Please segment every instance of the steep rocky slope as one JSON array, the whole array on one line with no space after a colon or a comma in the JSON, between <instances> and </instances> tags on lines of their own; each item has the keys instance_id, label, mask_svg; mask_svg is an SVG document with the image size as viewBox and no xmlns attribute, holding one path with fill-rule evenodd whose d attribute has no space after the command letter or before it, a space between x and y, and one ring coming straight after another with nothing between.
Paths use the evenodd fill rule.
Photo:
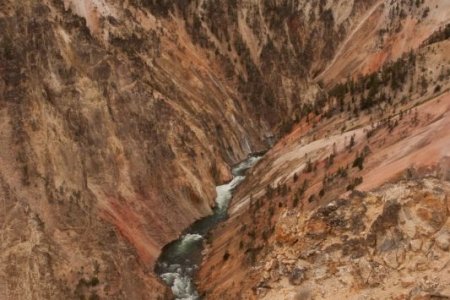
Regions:
<instances>
[{"instance_id":1,"label":"steep rocky slope","mask_svg":"<svg viewBox=\"0 0 450 300\"><path fill-rule=\"evenodd\" d=\"M399 57L402 52L418 45L447 20L445 1L431 1L411 10L411 18L403 18L399 8L393 14L380 14L394 22L412 22L407 28L419 28L423 34L390 56L386 55L372 69L362 62L342 71L340 66L356 55L354 48L349 48L361 34L369 38L364 48L379 47L380 43L372 44L375 34L365 35L366 21L384 23L372 18L382 7L384 12L393 5L366 0L300 1L167 1L131 0L119 2L110 0L33 0L17 1L7 0L0 3L0 200L3 209L0 215L0 299L59 299L66 298L147 299L170 298L168 291L153 273L154 263L164 245L174 239L195 220L210 213L215 194L215 185L230 179L230 166L246 157L249 153L266 149L295 123L322 109L326 94L322 87L338 82L337 78L372 71L388 59ZM384 49L401 44L409 36L401 31L384 33L384 38L393 40L382 44ZM240 190L240 197L249 196L249 183ZM275 158L282 144L278 144L267 160ZM417 15L426 20L417 23ZM432 9L423 17L427 6ZM271 174L266 181L276 180Z\"/></svg>"},{"instance_id":2,"label":"steep rocky slope","mask_svg":"<svg viewBox=\"0 0 450 300\"><path fill-rule=\"evenodd\" d=\"M222 83L221 69L213 64L187 39L183 45L174 38L184 33L175 22L158 21L147 12L131 5L126 9L101 2L84 2L86 6L77 7L80 2L2 1L1 66L2 70L0 111L1 117L0 170L2 213L1 285L8 298L60 299L66 297L82 297L143 298L163 296L165 288L152 276L154 262L162 247L196 219L211 212L216 183L227 180L230 176L228 165L240 160L250 152L267 147L263 136L272 129L260 126L255 119L250 118L233 89Z\"/></svg>"},{"instance_id":3,"label":"steep rocky slope","mask_svg":"<svg viewBox=\"0 0 450 300\"><path fill-rule=\"evenodd\" d=\"M340 299L347 298L388 299L397 297L401 299L427 295L442 296L448 295L448 271L448 254L450 237L449 233L448 208L449 183L430 178L422 180L407 180L385 186L368 194L354 193L345 199L337 199L308 213L290 211L284 212L275 226L270 253L262 261L257 259L246 281L254 281L254 289L248 289L239 280L235 280L233 287L241 288L237 297L228 291L223 297L231 300L233 297L267 299Z\"/></svg>"},{"instance_id":4,"label":"steep rocky slope","mask_svg":"<svg viewBox=\"0 0 450 300\"><path fill-rule=\"evenodd\" d=\"M236 193L230 209L230 219L213 232L198 279L200 289L208 299L260 299L300 299L381 298L448 297L447 284L429 276L441 271L439 279L449 275L446 226L448 187L450 108L449 79L450 61L446 31L442 28L433 33L441 38L423 39L418 49L404 54L399 60L387 63L374 73L361 72L358 68L353 69L355 77L336 81L345 83L330 86L322 109L307 116L271 149ZM412 265L424 263L412 248L393 243L393 249L407 258L394 266L384 257L394 252L377 249L383 242L365 244L370 238L363 232L377 222L377 218L383 219L383 201L377 204L378 211L370 211L373 196L385 198L417 196L419 205L426 205L426 197L419 196L425 191L430 192L430 188L408 188L422 184L423 177L428 177L441 200L440 205L419 209L423 214L406 216L414 225L404 225L405 220L399 217L389 226L407 243L420 236L421 242L436 245L423 251L434 250L440 263L433 265L433 257L429 256L423 269L410 270ZM360 281L358 265L368 260L386 271L379 281L372 284ZM403 226L423 226L438 219L443 221L434 230L412 238ZM317 221L321 213L338 204L343 206L335 219L322 215L323 224ZM361 229L352 233L353 223L362 219ZM383 228L374 226L377 235L384 236ZM361 251L360 257L352 257L352 250ZM406 284L398 281L410 272ZM409 203L406 214L415 209ZM436 241L442 239L444 247L439 247ZM443 213L442 218L437 216L438 211ZM339 232L342 227L348 232ZM385 277L394 279L388 282Z\"/></svg>"},{"instance_id":5,"label":"steep rocky slope","mask_svg":"<svg viewBox=\"0 0 450 300\"><path fill-rule=\"evenodd\" d=\"M275 239L281 242L282 246L276 250L270 261L263 267L263 277L279 282L267 284L272 288L263 299L287 299L309 294L318 298L333 299L364 297L369 299L410 298L429 297L444 298L449 296L449 248L450 238L448 210L449 183L433 179L404 181L383 187L375 192L361 195L355 193L345 200L335 200L298 220L296 215L286 216L276 227ZM264 292L264 288L260 288L259 292Z\"/></svg>"},{"instance_id":6,"label":"steep rocky slope","mask_svg":"<svg viewBox=\"0 0 450 300\"><path fill-rule=\"evenodd\" d=\"M145 1L127 1L121 4L109 1L3 1L0 5L1 28L1 142L0 146L2 217L1 285L7 298L53 298L90 296L146 298L165 294L164 289L152 274L153 264L161 248L196 219L210 213L216 184L230 178L228 166L244 158L248 153L266 148L268 141L284 122L296 117L290 101L294 88L279 86L270 71L283 69L287 74L283 77L286 82L295 82L295 90L306 89L305 68L299 68L292 58L275 56L276 51L267 40L268 35L276 35L266 28L260 35L257 47L243 38L249 31L243 19L247 3L233 3L218 15L215 7L202 7L196 2L175 5ZM221 36L220 43L215 46L217 30L212 27L219 18L226 22L233 12L236 17L227 28L233 36ZM259 22L267 16L258 14L246 20ZM264 28L276 20L260 23ZM282 93L289 93L285 100L280 101ZM269 2L265 10L275 8ZM249 47L256 51L249 57ZM254 14L260 9L256 3Z\"/></svg>"},{"instance_id":7,"label":"steep rocky slope","mask_svg":"<svg viewBox=\"0 0 450 300\"><path fill-rule=\"evenodd\" d=\"M378 1L349 33L346 38L340 45L332 61L328 63L327 67L315 76L315 80L328 85L344 80L349 77L355 77L360 73L366 74L377 70L385 63L400 58L405 52L416 49L437 29L448 24L449 18L448 13L450 6L449 1L430 0L428 1Z\"/></svg>"}]
</instances>

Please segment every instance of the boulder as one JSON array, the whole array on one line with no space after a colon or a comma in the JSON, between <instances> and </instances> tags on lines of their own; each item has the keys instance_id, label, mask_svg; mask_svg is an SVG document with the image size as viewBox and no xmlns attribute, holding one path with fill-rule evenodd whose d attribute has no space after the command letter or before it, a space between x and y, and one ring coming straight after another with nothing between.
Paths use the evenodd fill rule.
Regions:
<instances>
[{"instance_id":1,"label":"boulder","mask_svg":"<svg viewBox=\"0 0 450 300\"><path fill-rule=\"evenodd\" d=\"M442 232L436 237L435 242L438 247L442 250L445 251L449 251L450 247L450 234L447 232Z\"/></svg>"}]
</instances>

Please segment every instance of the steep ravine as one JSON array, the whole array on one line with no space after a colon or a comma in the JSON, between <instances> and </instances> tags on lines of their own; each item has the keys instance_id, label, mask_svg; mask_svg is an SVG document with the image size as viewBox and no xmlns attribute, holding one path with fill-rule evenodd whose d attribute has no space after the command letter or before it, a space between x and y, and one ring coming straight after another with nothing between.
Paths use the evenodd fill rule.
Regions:
<instances>
[{"instance_id":1,"label":"steep ravine","mask_svg":"<svg viewBox=\"0 0 450 300\"><path fill-rule=\"evenodd\" d=\"M261 156L249 156L249 158L235 166L232 171L233 178L230 182L216 187L217 196L215 200L216 204L212 215L206 217L196 222L182 234L180 238L164 247L156 265L155 271L167 285L171 288L172 292L176 299L183 300L192 300L199 299L199 295L195 287L194 278L196 272L202 260L202 253L204 240L212 228L227 218L227 210L234 190L245 178L246 172L256 164L261 158Z\"/></svg>"},{"instance_id":2,"label":"steep ravine","mask_svg":"<svg viewBox=\"0 0 450 300\"><path fill-rule=\"evenodd\" d=\"M135 0L123 1L101 0L2 0L0 4L0 200L2 207L0 217L0 298L25 299L165 299L169 292L153 271L162 247L174 239L194 221L212 213L216 185L231 180L232 175L229 167L287 133L293 124L322 106L323 89L309 79L324 69L348 34L358 29L340 53L349 60L338 59L324 75L324 83L339 81L355 68L365 70L364 65L354 66L347 62L355 60L347 46L361 44L360 36L367 38L366 50L375 53L380 46L377 39L379 26L358 26L365 15L378 1L366 0L169 1ZM424 31L420 38L437 27L432 21L446 19L448 0L432 0L430 16L419 22ZM402 32L384 34L384 39L417 36L411 22ZM399 1L386 1L383 17L391 16L389 9ZM425 6L412 9L412 17L422 16ZM392 39L392 45L409 44ZM392 26L382 18L377 24ZM385 46L381 54L391 52ZM421 39L414 39L413 48ZM365 28L375 29L367 34Z\"/></svg>"}]
</instances>

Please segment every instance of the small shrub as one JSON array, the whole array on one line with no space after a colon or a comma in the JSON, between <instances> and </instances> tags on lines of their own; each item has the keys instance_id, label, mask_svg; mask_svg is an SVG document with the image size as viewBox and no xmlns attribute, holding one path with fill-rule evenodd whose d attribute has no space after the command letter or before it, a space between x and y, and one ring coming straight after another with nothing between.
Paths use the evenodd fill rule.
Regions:
<instances>
[{"instance_id":1,"label":"small shrub","mask_svg":"<svg viewBox=\"0 0 450 300\"><path fill-rule=\"evenodd\" d=\"M229 259L230 255L228 251L227 250L223 256L223 261L227 261Z\"/></svg>"}]
</instances>

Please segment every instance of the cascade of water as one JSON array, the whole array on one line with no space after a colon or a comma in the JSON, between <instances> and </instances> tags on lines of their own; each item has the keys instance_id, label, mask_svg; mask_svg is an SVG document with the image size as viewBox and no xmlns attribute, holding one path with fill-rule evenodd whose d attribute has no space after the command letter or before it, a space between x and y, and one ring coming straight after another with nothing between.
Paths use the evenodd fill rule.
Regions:
<instances>
[{"instance_id":1,"label":"cascade of water","mask_svg":"<svg viewBox=\"0 0 450 300\"><path fill-rule=\"evenodd\" d=\"M202 259L201 252L203 248L203 238L213 226L222 221L226 218L228 206L231 199L233 190L244 180L246 171L257 163L262 158L259 156L252 156L232 169L232 173L234 177L229 183L216 187L217 194L216 199L216 206L212 215L198 221L192 225L188 232L175 241L164 248L155 269L161 278L171 289L176 299L183 300L193 300L200 299L193 280L196 271Z\"/></svg>"}]
</instances>

